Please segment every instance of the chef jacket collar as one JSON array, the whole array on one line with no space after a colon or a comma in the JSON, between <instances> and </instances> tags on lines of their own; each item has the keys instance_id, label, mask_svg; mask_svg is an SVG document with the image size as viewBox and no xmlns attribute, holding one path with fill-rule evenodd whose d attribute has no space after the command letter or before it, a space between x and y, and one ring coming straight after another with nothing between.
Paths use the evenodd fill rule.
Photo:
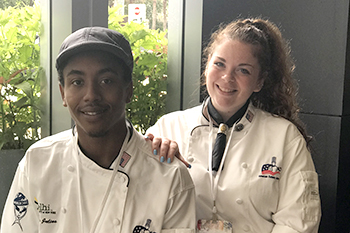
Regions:
<instances>
[{"instance_id":1,"label":"chef jacket collar","mask_svg":"<svg viewBox=\"0 0 350 233\"><path fill-rule=\"evenodd\" d=\"M130 141L131 137L132 139L133 131L133 126L130 120L128 119L126 119L126 124L127 128L130 132L130 135L128 141ZM72 129L72 134L74 137L77 133L76 126L77 125L73 124Z\"/></svg>"},{"instance_id":2,"label":"chef jacket collar","mask_svg":"<svg viewBox=\"0 0 350 233\"><path fill-rule=\"evenodd\" d=\"M209 111L210 118L211 117L213 120L214 126L218 127L220 123L224 123L230 127L232 127L234 123L239 121L244 115L249 105L250 99L234 114L231 116L227 122L224 122L221 116L218 112L213 105L210 97L208 97L208 98L205 102L202 113L207 120L209 119L208 114ZM204 109L208 108L208 111Z\"/></svg>"}]
</instances>

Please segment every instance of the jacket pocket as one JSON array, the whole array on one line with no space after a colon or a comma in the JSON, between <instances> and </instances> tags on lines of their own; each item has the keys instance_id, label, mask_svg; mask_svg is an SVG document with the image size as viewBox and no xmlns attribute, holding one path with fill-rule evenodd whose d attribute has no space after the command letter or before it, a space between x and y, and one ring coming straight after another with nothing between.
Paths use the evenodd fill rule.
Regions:
<instances>
[{"instance_id":1,"label":"jacket pocket","mask_svg":"<svg viewBox=\"0 0 350 233\"><path fill-rule=\"evenodd\" d=\"M300 171L300 172L304 186L304 190L302 199L303 209L303 220L306 221L310 221L314 222L319 221L319 219L321 215L320 200L319 191L318 179L318 175L316 172L312 171Z\"/></svg>"}]
</instances>

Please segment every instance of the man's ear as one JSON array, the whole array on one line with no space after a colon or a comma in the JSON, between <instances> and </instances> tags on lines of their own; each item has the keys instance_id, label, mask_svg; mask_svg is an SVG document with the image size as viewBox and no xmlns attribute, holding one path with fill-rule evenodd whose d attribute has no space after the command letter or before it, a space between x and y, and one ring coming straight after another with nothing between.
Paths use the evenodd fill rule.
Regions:
<instances>
[{"instance_id":1,"label":"man's ear","mask_svg":"<svg viewBox=\"0 0 350 233\"><path fill-rule=\"evenodd\" d=\"M60 84L59 83L59 88L62 100L63 100L63 106L66 107L67 107L66 99L65 98L64 87Z\"/></svg>"}]
</instances>

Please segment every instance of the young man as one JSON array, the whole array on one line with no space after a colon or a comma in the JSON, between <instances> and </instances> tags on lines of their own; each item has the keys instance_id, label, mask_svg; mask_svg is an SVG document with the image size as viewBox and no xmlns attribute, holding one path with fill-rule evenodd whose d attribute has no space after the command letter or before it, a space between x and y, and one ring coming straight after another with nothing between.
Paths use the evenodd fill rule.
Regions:
<instances>
[{"instance_id":1,"label":"young man","mask_svg":"<svg viewBox=\"0 0 350 233\"><path fill-rule=\"evenodd\" d=\"M68 36L62 45L55 64L59 74L59 86L64 106L68 108L75 123L73 129L43 139L36 143L29 149L18 167L5 207L2 220L1 233L18 232L72 232L76 233L97 232L192 232L195 227L194 186L185 166L178 163L174 165L160 163L151 152L151 145L132 126L125 118L125 105L131 100L133 87L131 77L133 66L133 58L129 42L118 32L100 27L82 28Z\"/></svg>"}]
</instances>

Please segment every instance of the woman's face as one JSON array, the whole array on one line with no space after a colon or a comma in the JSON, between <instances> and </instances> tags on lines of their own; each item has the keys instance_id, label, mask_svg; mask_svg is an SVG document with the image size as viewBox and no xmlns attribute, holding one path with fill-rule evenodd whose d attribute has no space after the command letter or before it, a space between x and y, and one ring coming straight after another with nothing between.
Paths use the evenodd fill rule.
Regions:
<instances>
[{"instance_id":1,"label":"woman's face","mask_svg":"<svg viewBox=\"0 0 350 233\"><path fill-rule=\"evenodd\" d=\"M258 60L254 55L255 47L252 45L236 40L225 39L221 44L217 45L213 53L209 58L208 64L205 72L207 89L213 104L217 111L220 113L224 120L228 119L244 105L253 92L258 92L262 89L263 80L259 79L260 67Z\"/></svg>"}]
</instances>

